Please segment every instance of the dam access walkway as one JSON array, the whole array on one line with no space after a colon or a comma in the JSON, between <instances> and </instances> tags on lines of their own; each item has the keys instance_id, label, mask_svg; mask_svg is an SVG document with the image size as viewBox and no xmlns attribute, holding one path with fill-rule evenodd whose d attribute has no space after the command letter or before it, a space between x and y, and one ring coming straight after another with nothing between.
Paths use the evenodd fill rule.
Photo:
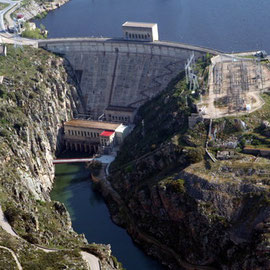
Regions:
<instances>
[{"instance_id":1,"label":"dam access walkway","mask_svg":"<svg viewBox=\"0 0 270 270\"><path fill-rule=\"evenodd\" d=\"M53 164L73 163L80 163L89 162L93 160L96 160L104 164L108 164L112 162L115 158L115 156L109 155L103 155L99 157L81 158L73 158L57 159L53 160Z\"/></svg>"}]
</instances>

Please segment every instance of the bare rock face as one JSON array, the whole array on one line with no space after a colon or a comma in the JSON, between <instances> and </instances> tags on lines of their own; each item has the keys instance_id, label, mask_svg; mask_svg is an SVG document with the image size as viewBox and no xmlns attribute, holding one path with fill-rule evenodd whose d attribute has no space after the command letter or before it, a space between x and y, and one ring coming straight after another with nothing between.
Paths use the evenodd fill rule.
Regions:
<instances>
[{"instance_id":1,"label":"bare rock face","mask_svg":"<svg viewBox=\"0 0 270 270\"><path fill-rule=\"evenodd\" d=\"M269 227L270 206L267 191L264 187L251 181L241 180L247 177L252 177L258 172L239 168L237 169L227 164L227 170L221 174L234 174L236 178L225 181L220 179L220 173L212 171L212 177L205 177L200 171L204 165L200 163L188 166L185 160L186 154L184 150L179 150L176 146L169 145L161 147L159 151L145 156L133 164L132 171L125 169L115 172L111 180L111 184L120 194L126 207L126 214L116 207L111 207L114 219L118 223L126 227L131 234L143 245L150 254L154 255L173 269L179 269L180 266L176 260L177 256L190 265L205 266L213 267L213 269L269 269L269 258L267 254L269 247L269 238L267 234ZM153 237L162 245L178 254L173 260L168 254L162 255L162 250L158 246L148 245L144 238L139 237L138 231L145 233L149 238Z\"/></svg>"},{"instance_id":2,"label":"bare rock face","mask_svg":"<svg viewBox=\"0 0 270 270\"><path fill-rule=\"evenodd\" d=\"M8 221L19 236L19 238L7 240L7 233L0 231L0 245L9 245L22 259L24 269L46 269L50 268L59 269L87 269L78 250L89 244L83 235L79 235L73 231L70 216L63 204L51 201L49 195L54 179L54 169L53 160L56 152L62 150L63 122L73 117L73 114L78 112L81 106L80 93L74 80L72 70L63 58L58 57L45 51L28 47L22 49L9 47L7 57L0 58L0 74L5 74L3 82L0 86L0 172L0 205L3 210ZM45 256L35 245L65 250L60 252L52 252ZM104 265L109 265L106 260L110 261L112 257L108 256L105 260ZM118 266L105 268L107 269L117 269Z\"/></svg>"}]
</instances>

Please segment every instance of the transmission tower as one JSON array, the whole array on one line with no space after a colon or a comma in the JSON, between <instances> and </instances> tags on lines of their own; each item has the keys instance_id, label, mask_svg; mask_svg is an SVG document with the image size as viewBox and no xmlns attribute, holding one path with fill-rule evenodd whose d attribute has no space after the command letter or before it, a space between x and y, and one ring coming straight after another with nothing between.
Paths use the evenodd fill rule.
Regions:
<instances>
[{"instance_id":1,"label":"transmission tower","mask_svg":"<svg viewBox=\"0 0 270 270\"><path fill-rule=\"evenodd\" d=\"M185 71L186 79L186 83L189 84L189 90L195 91L195 90L199 88L198 78L194 71L195 63L195 58L194 51L188 60L186 64L185 65Z\"/></svg>"}]
</instances>

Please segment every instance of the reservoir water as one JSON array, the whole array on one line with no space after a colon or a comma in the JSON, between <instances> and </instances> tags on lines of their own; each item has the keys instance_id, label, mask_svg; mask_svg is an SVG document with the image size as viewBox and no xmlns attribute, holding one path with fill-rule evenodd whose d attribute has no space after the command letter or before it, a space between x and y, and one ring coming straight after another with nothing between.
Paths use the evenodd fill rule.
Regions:
<instances>
[{"instance_id":1,"label":"reservoir water","mask_svg":"<svg viewBox=\"0 0 270 270\"><path fill-rule=\"evenodd\" d=\"M87 36L122 37L121 24L126 21L158 22L160 38L162 40L176 41L213 48L228 52L236 51L259 50L263 49L270 53L270 37L269 33L270 19L269 13L270 9L270 0L151 0L72 0L60 8L48 14L46 18L35 22L44 24L49 31L49 37L78 37Z\"/></svg>"},{"instance_id":2,"label":"reservoir water","mask_svg":"<svg viewBox=\"0 0 270 270\"><path fill-rule=\"evenodd\" d=\"M117 226L111 221L108 209L101 195L92 188L92 184L90 180L90 174L89 170L86 170L83 164L60 164L56 165L56 177L54 187L51 196L52 200L56 200L64 203L70 213L74 230L79 233L84 233L89 242L93 242L105 244L111 244L112 248L112 252L127 270L160 270L164 269L157 261L146 255L138 248L124 229Z\"/></svg>"}]
</instances>

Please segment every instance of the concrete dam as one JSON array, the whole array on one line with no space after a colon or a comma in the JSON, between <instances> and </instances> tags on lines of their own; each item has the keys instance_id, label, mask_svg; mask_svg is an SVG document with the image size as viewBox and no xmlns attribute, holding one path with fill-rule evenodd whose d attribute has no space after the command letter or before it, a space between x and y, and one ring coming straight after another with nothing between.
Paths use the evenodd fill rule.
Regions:
<instances>
[{"instance_id":1,"label":"concrete dam","mask_svg":"<svg viewBox=\"0 0 270 270\"><path fill-rule=\"evenodd\" d=\"M152 42L131 41L120 39L98 38L63 38L43 40L38 42L39 47L64 56L70 63L75 73L81 89L87 114L93 119L97 119L104 114L105 120L113 121L131 122L137 109L149 99L162 91L167 85L184 67L186 61L194 51L195 59L202 56L207 53L218 54L217 51L194 46L176 43L156 41ZM111 115L115 115L115 118L110 119Z\"/></svg>"}]
</instances>

